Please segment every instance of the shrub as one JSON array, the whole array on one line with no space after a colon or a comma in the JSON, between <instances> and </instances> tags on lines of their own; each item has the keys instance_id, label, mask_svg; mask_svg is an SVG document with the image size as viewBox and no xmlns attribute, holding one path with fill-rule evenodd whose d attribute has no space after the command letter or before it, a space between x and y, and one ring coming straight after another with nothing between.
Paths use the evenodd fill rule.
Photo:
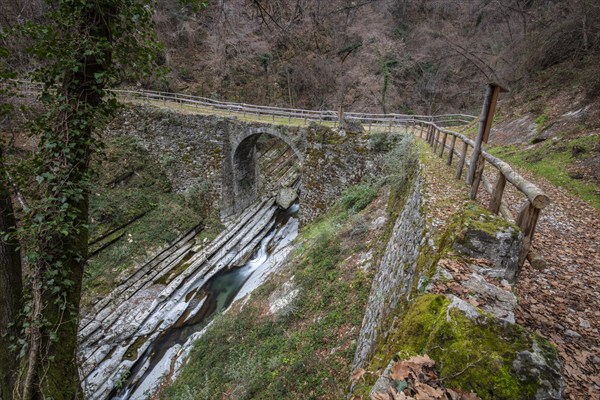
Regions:
<instances>
[{"instance_id":1,"label":"shrub","mask_svg":"<svg viewBox=\"0 0 600 400\"><path fill-rule=\"evenodd\" d=\"M209 182L203 180L199 180L198 182L189 187L185 193L185 201L186 205L199 214L205 216L208 214L211 207L211 186Z\"/></svg>"},{"instance_id":2,"label":"shrub","mask_svg":"<svg viewBox=\"0 0 600 400\"><path fill-rule=\"evenodd\" d=\"M375 184L363 183L351 187L345 190L340 199L339 204L342 209L352 214L362 210L377 196L378 189Z\"/></svg>"}]
</instances>

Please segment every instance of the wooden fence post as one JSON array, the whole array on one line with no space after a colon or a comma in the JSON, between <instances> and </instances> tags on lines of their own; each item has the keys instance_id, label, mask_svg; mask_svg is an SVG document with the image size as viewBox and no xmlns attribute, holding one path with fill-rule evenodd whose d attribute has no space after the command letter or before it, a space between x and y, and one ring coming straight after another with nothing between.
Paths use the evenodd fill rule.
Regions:
<instances>
[{"instance_id":1,"label":"wooden fence post","mask_svg":"<svg viewBox=\"0 0 600 400\"><path fill-rule=\"evenodd\" d=\"M506 183L506 179L504 175L501 171L498 171L498 175L488 208L489 211L494 214L498 214L499 212L502 200L504 188Z\"/></svg>"},{"instance_id":2,"label":"wooden fence post","mask_svg":"<svg viewBox=\"0 0 600 400\"><path fill-rule=\"evenodd\" d=\"M530 250L540 211L540 209L535 207L531 202L527 201L522 207L517 218L516 222L523 234L523 246L519 258L519 266L522 266Z\"/></svg>"},{"instance_id":3,"label":"wooden fence post","mask_svg":"<svg viewBox=\"0 0 600 400\"><path fill-rule=\"evenodd\" d=\"M442 157L445 149L447 138L448 133L446 132L443 133L443 138L442 140L440 152L439 156Z\"/></svg>"},{"instance_id":4,"label":"wooden fence post","mask_svg":"<svg viewBox=\"0 0 600 400\"><path fill-rule=\"evenodd\" d=\"M439 138L440 132L437 128L433 128L434 132L434 138L433 149L433 153L436 154L439 141Z\"/></svg>"},{"instance_id":5,"label":"wooden fence post","mask_svg":"<svg viewBox=\"0 0 600 400\"><path fill-rule=\"evenodd\" d=\"M451 165L454 154L455 145L456 141L456 136L452 135L452 137L449 154L447 162L448 167L449 166Z\"/></svg>"},{"instance_id":6,"label":"wooden fence post","mask_svg":"<svg viewBox=\"0 0 600 400\"><path fill-rule=\"evenodd\" d=\"M480 118L480 124L471 159L471 161L467 177L467 183L472 185L471 192L471 199L475 199L481 179L481 174L483 173L484 161L481 155L481 149L482 143L487 143L496 106L499 93L509 91L494 83L488 84Z\"/></svg>"},{"instance_id":7,"label":"wooden fence post","mask_svg":"<svg viewBox=\"0 0 600 400\"><path fill-rule=\"evenodd\" d=\"M468 142L463 142L463 147L461 157L460 159L457 167L456 176L455 176L457 180L460 180L462 175L462 171L465 163L468 146Z\"/></svg>"},{"instance_id":8,"label":"wooden fence post","mask_svg":"<svg viewBox=\"0 0 600 400\"><path fill-rule=\"evenodd\" d=\"M428 125L428 129L427 127L428 133L428 142L430 146L433 146L433 144L434 130L432 125Z\"/></svg>"}]
</instances>

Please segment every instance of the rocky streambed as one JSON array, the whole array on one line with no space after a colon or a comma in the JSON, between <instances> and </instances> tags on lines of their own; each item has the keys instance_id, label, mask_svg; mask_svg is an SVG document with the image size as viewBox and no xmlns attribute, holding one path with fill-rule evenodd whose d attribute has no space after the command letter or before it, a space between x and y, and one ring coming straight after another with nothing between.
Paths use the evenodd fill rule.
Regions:
<instances>
[{"instance_id":1,"label":"rocky streambed","mask_svg":"<svg viewBox=\"0 0 600 400\"><path fill-rule=\"evenodd\" d=\"M284 211L278 206L274 198L266 198L248 209L229 224L227 228L209 244L198 242L198 230L191 231L134 273L106 297L95 305L89 314L83 317L80 326L80 372L86 399L147 399L167 376L173 378L184 361L193 344L202 334L214 314L225 310L233 301L243 298L262 283L268 274L281 265L291 250L289 244L298 233L297 202Z\"/></svg>"}]
</instances>

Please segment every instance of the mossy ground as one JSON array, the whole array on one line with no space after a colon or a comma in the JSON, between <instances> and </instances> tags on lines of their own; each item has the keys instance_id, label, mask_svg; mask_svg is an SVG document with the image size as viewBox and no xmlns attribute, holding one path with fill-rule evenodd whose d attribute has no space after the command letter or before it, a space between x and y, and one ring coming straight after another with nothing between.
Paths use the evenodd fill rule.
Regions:
<instances>
[{"instance_id":1,"label":"mossy ground","mask_svg":"<svg viewBox=\"0 0 600 400\"><path fill-rule=\"evenodd\" d=\"M484 232L491 237L495 237L498 232L506 232L512 228L513 235L518 235L520 231L519 227L513 223L509 222L501 216L493 214L481 206L471 201L464 203L460 212L454 215L452 220L446 229L446 235L450 236L447 240L452 241L456 240L461 241L467 229Z\"/></svg>"},{"instance_id":2,"label":"mossy ground","mask_svg":"<svg viewBox=\"0 0 600 400\"><path fill-rule=\"evenodd\" d=\"M427 354L434 359L446 387L476 392L481 399L533 399L537 390L538 382L522 380L511 369L518 352L530 349L533 340L539 341L543 340L526 332L517 325L500 323L491 317L482 314L476 321L469 319L458 309L447 309L451 301L443 295L425 294L413 300L407 310L392 328L385 344L374 358L368 369L375 376L375 372L384 369L392 359L405 359L418 354Z\"/></svg>"}]
</instances>

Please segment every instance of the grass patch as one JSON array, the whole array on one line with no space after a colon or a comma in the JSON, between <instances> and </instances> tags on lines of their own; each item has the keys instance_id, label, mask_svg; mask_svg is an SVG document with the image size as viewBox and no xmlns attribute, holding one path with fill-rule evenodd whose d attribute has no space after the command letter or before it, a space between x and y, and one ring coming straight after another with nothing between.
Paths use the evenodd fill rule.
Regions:
<instances>
[{"instance_id":1,"label":"grass patch","mask_svg":"<svg viewBox=\"0 0 600 400\"><path fill-rule=\"evenodd\" d=\"M339 205L343 210L353 214L361 211L372 202L377 195L379 188L375 184L363 183L351 187L345 190L338 202Z\"/></svg>"},{"instance_id":2,"label":"grass patch","mask_svg":"<svg viewBox=\"0 0 600 400\"><path fill-rule=\"evenodd\" d=\"M499 146L491 148L489 152L511 164L530 171L537 175L545 178L554 184L590 203L596 210L600 211L600 189L595 182L573 178L569 173L569 168L576 160L584 160L593 156L597 157L600 150L600 134L560 142L546 141L539 145L528 149L523 149L516 146Z\"/></svg>"}]
</instances>

